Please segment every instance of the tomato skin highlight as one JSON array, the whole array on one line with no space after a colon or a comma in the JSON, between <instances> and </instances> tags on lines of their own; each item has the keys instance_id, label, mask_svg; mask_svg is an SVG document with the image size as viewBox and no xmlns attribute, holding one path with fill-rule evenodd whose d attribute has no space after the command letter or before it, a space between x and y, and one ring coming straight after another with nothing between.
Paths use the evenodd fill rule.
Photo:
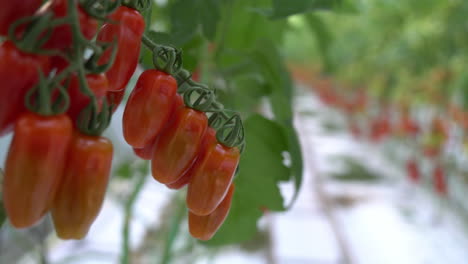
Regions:
<instances>
[{"instance_id":1,"label":"tomato skin highlight","mask_svg":"<svg viewBox=\"0 0 468 264\"><path fill-rule=\"evenodd\" d=\"M199 216L189 211L188 224L189 222L189 231L192 236L200 240L210 240L221 226L223 224L229 213L235 188L233 183L231 184L227 193L224 199L212 213L208 215L204 216Z\"/></svg>"},{"instance_id":2,"label":"tomato skin highlight","mask_svg":"<svg viewBox=\"0 0 468 264\"><path fill-rule=\"evenodd\" d=\"M21 113L25 111L24 100L27 91L35 85L36 85L39 79L39 69L46 74L49 70L49 58L44 56L40 56L24 53L17 49L11 41L5 41L0 46L0 78L2 81L0 88L1 93L0 100L0 137L10 131L15 121Z\"/></svg>"},{"instance_id":3,"label":"tomato skin highlight","mask_svg":"<svg viewBox=\"0 0 468 264\"><path fill-rule=\"evenodd\" d=\"M66 155L72 135L72 123L68 116L62 115L44 117L27 111L19 118L15 127L14 135L6 161L3 191L3 200L8 217L12 225L17 228L30 227L40 220L50 207L63 173Z\"/></svg>"},{"instance_id":4,"label":"tomato skin highlight","mask_svg":"<svg viewBox=\"0 0 468 264\"><path fill-rule=\"evenodd\" d=\"M172 111L177 89L177 81L171 76L165 73L155 70L147 70L141 74L134 89L131 94L126 105L123 116L123 135L128 144L136 148L143 148L153 141L157 137L164 127L170 116Z\"/></svg>"},{"instance_id":5,"label":"tomato skin highlight","mask_svg":"<svg viewBox=\"0 0 468 264\"><path fill-rule=\"evenodd\" d=\"M208 121L206 115L202 112L197 111L190 108L183 107L177 110L174 121L168 128L164 130L158 139L153 154L152 163L152 174L155 179L161 183L166 184L176 182L193 163L198 153L203 137L208 125Z\"/></svg>"},{"instance_id":6,"label":"tomato skin highlight","mask_svg":"<svg viewBox=\"0 0 468 264\"><path fill-rule=\"evenodd\" d=\"M70 100L70 105L67 113L75 124L78 119L80 113L91 101L89 97L81 92L80 87L79 80L76 75L72 75L70 79L70 83L68 89ZM88 86L95 96L97 100L98 107L101 108L103 101L106 96L108 87L109 87L107 78L105 74L90 74L86 76L86 79Z\"/></svg>"},{"instance_id":7,"label":"tomato skin highlight","mask_svg":"<svg viewBox=\"0 0 468 264\"><path fill-rule=\"evenodd\" d=\"M144 19L138 11L127 7L121 6L108 18L112 21L105 24L99 34L97 40L104 42L110 42L117 41L117 54L114 62L111 68L106 73L110 83L110 91L117 91L124 90L133 74L135 72L140 54L141 42L145 27ZM112 52L109 48L103 54L99 62L103 64L107 63L111 57Z\"/></svg>"},{"instance_id":8,"label":"tomato skin highlight","mask_svg":"<svg viewBox=\"0 0 468 264\"><path fill-rule=\"evenodd\" d=\"M97 136L89 136L77 132L74 136L67 156L66 167L63 178L51 209L52 217L57 235L62 239L81 239L85 237L94 221L100 212L104 199L109 179L113 154L113 147L111 141L106 138Z\"/></svg>"},{"instance_id":9,"label":"tomato skin highlight","mask_svg":"<svg viewBox=\"0 0 468 264\"><path fill-rule=\"evenodd\" d=\"M202 155L195 163L195 165L190 169L192 174L187 193L186 201L188 209L193 213L197 215L207 215L214 211L225 196L232 181L239 162L240 154L238 148L228 148L219 143L210 143Z\"/></svg>"},{"instance_id":10,"label":"tomato skin highlight","mask_svg":"<svg viewBox=\"0 0 468 264\"><path fill-rule=\"evenodd\" d=\"M24 17L33 15L38 8L42 5L42 0L26 0L18 1L13 4L11 0L1 0L0 3L1 8L0 9L0 35L4 36L8 35L9 28L12 23L19 19Z\"/></svg>"}]
</instances>

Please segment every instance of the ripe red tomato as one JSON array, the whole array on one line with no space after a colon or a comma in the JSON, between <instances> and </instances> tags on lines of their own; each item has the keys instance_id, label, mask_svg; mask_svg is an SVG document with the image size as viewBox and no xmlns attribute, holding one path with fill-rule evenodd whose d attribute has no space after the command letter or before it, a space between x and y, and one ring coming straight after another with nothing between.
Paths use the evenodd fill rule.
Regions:
<instances>
[{"instance_id":1,"label":"ripe red tomato","mask_svg":"<svg viewBox=\"0 0 468 264\"><path fill-rule=\"evenodd\" d=\"M55 49L63 51L67 51L71 52L70 48L71 49L73 41L72 29L70 25L64 24L66 25L60 25L54 28L51 35L49 39L46 43L44 47L47 49ZM97 32L98 28L98 21L94 19L90 16L82 9L78 6L78 17L81 31L83 35L86 39L92 39ZM68 12L68 0L53 0L50 8L54 14L58 18L65 17ZM53 56L51 59L53 68L57 68L59 71L63 69L68 66L68 62L61 57L57 56Z\"/></svg>"},{"instance_id":2,"label":"ripe red tomato","mask_svg":"<svg viewBox=\"0 0 468 264\"><path fill-rule=\"evenodd\" d=\"M190 170L191 176L186 199L188 209L193 213L197 215L207 215L213 212L225 196L232 181L239 162L240 154L238 148L229 148L219 143L212 139L207 139L207 148L203 147L204 151L196 161L194 165ZM211 132L206 135L211 138Z\"/></svg>"},{"instance_id":3,"label":"ripe red tomato","mask_svg":"<svg viewBox=\"0 0 468 264\"><path fill-rule=\"evenodd\" d=\"M122 91L113 92L115 91L108 91L106 95L109 105L113 106L112 107L112 113L114 113L117 109L121 103L125 95L125 90L120 90Z\"/></svg>"},{"instance_id":4,"label":"ripe red tomato","mask_svg":"<svg viewBox=\"0 0 468 264\"><path fill-rule=\"evenodd\" d=\"M155 139L146 146L143 148L133 148L134 153L139 157L144 160L151 160L153 155L153 151L155 144L156 139Z\"/></svg>"},{"instance_id":5,"label":"ripe red tomato","mask_svg":"<svg viewBox=\"0 0 468 264\"><path fill-rule=\"evenodd\" d=\"M77 121L80 113L91 101L89 97L82 93L80 89L79 78L75 75L70 76L70 83L68 89L70 100L70 106L67 113L71 118L73 122ZM87 85L96 97L97 101L99 107L101 107L104 99L106 97L108 86L108 82L107 78L105 74L91 74L86 76Z\"/></svg>"},{"instance_id":6,"label":"ripe red tomato","mask_svg":"<svg viewBox=\"0 0 468 264\"><path fill-rule=\"evenodd\" d=\"M113 154L113 147L111 142L106 138L75 133L71 142L66 161L66 168L64 172L63 178L56 195L51 209L52 217L57 235L62 239L81 239L85 237L94 221L100 212L104 199L106 190L108 184Z\"/></svg>"},{"instance_id":7,"label":"ripe red tomato","mask_svg":"<svg viewBox=\"0 0 468 264\"><path fill-rule=\"evenodd\" d=\"M27 111L19 118L15 127L13 140L10 147L5 166L5 170L3 190L3 200L8 218L13 226L17 228L29 227L36 223L49 209L64 171L65 160L72 134L72 123L68 116L64 115L50 116L41 116Z\"/></svg>"},{"instance_id":8,"label":"ripe red tomato","mask_svg":"<svg viewBox=\"0 0 468 264\"><path fill-rule=\"evenodd\" d=\"M1 0L0 3L1 8L0 9L0 35L5 36L8 34L9 28L12 23L19 19L24 17L33 15L38 8L42 5L43 0L28 0L16 1L13 4L11 0Z\"/></svg>"},{"instance_id":9,"label":"ripe red tomato","mask_svg":"<svg viewBox=\"0 0 468 264\"><path fill-rule=\"evenodd\" d=\"M216 139L216 132L213 128L209 127L208 127L203 137L202 142L200 146L199 154L196 158L195 162L192 164L190 168L186 170L180 178L176 181L175 182L166 184L167 187L171 189L180 189L185 186L189 183L192 177L193 173L193 168L202 155L207 149L210 144L213 144L217 142Z\"/></svg>"},{"instance_id":10,"label":"ripe red tomato","mask_svg":"<svg viewBox=\"0 0 468 264\"><path fill-rule=\"evenodd\" d=\"M37 83L39 78L39 69L46 73L49 71L49 58L47 57L23 53L16 48L13 43L9 41L5 41L0 46L0 78L2 81L0 88L0 136L10 131L15 121L21 113L25 111L24 102L25 93ZM11 5L11 3L6 5Z\"/></svg>"},{"instance_id":11,"label":"ripe red tomato","mask_svg":"<svg viewBox=\"0 0 468 264\"><path fill-rule=\"evenodd\" d=\"M176 182L193 163L199 151L204 134L207 128L208 122L206 115L202 112L197 111L190 108L183 107L178 109L171 125L166 129L162 133L157 140L152 160L152 174L155 179L161 183L166 184Z\"/></svg>"},{"instance_id":12,"label":"ripe red tomato","mask_svg":"<svg viewBox=\"0 0 468 264\"><path fill-rule=\"evenodd\" d=\"M107 42L117 41L117 55L112 66L106 74L110 83L110 91L119 91L125 89L137 66L140 53L141 41L145 26L144 19L138 11L127 7L121 6L110 17L110 22L104 25L98 36L98 41ZM107 50L101 58L99 62L103 64L108 63L112 53L111 50Z\"/></svg>"},{"instance_id":13,"label":"ripe red tomato","mask_svg":"<svg viewBox=\"0 0 468 264\"><path fill-rule=\"evenodd\" d=\"M147 70L141 74L134 89L129 98L123 116L123 131L124 137L128 144L136 148L143 148L152 142L158 135L168 121L172 111L177 89L177 81L171 76L158 70Z\"/></svg>"},{"instance_id":14,"label":"ripe red tomato","mask_svg":"<svg viewBox=\"0 0 468 264\"><path fill-rule=\"evenodd\" d=\"M443 196L447 195L448 189L447 190L446 177L444 171L444 170L441 165L437 164L433 172L433 180L434 188L437 194Z\"/></svg>"},{"instance_id":15,"label":"ripe red tomato","mask_svg":"<svg viewBox=\"0 0 468 264\"><path fill-rule=\"evenodd\" d=\"M418 183L420 179L420 173L418 165L415 159L409 159L406 163L406 168L408 177L410 181L414 183Z\"/></svg>"},{"instance_id":16,"label":"ripe red tomato","mask_svg":"<svg viewBox=\"0 0 468 264\"><path fill-rule=\"evenodd\" d=\"M208 215L204 216L199 216L189 211L188 223L189 221L189 230L192 236L198 239L203 240L207 240L211 239L224 222L229 213L234 192L234 184L231 184L227 193L224 199L212 213Z\"/></svg>"},{"instance_id":17,"label":"ripe red tomato","mask_svg":"<svg viewBox=\"0 0 468 264\"><path fill-rule=\"evenodd\" d=\"M153 150L156 142L157 136L155 139L143 148L133 148L134 153L139 157L145 160L151 160L153 156ZM174 102L174 104L171 111L171 117L168 119L172 119L177 111L177 109L184 106L183 98L179 95L177 93ZM164 126L166 127L173 122L171 120L170 122ZM165 128L162 129L165 130Z\"/></svg>"}]
</instances>

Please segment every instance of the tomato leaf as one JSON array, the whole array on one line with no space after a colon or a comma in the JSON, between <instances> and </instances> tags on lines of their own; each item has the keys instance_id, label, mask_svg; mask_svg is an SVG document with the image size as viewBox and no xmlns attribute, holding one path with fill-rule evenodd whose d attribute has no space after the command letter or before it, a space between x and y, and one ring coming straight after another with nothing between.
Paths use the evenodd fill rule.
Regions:
<instances>
[{"instance_id":1,"label":"tomato leaf","mask_svg":"<svg viewBox=\"0 0 468 264\"><path fill-rule=\"evenodd\" d=\"M273 0L273 10L271 18L278 19L285 18L292 15L304 13L309 12L315 10L328 10L339 6L343 1L341 0Z\"/></svg>"},{"instance_id":2,"label":"tomato leaf","mask_svg":"<svg viewBox=\"0 0 468 264\"><path fill-rule=\"evenodd\" d=\"M202 26L204 36L209 40L214 40L216 34L218 23L221 17L220 10L220 5L219 1L215 0L203 0L199 1L198 10L199 10L200 22Z\"/></svg>"},{"instance_id":3,"label":"tomato leaf","mask_svg":"<svg viewBox=\"0 0 468 264\"><path fill-rule=\"evenodd\" d=\"M303 168L302 159L302 155L298 138L293 126L292 94L293 86L290 75L285 65L277 48L270 41L261 41L257 44L257 48L253 54L255 61L271 87L271 93L269 96L275 118L281 125L288 139L288 149L291 159L292 164L291 166L292 170L290 175L294 180L295 192L289 207L295 202L302 184L302 174Z\"/></svg>"}]
</instances>

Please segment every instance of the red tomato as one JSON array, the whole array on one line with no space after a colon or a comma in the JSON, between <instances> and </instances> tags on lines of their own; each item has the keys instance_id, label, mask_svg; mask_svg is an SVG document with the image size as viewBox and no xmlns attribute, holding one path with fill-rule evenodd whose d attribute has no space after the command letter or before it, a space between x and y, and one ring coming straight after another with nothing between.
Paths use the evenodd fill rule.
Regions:
<instances>
[{"instance_id":1,"label":"red tomato","mask_svg":"<svg viewBox=\"0 0 468 264\"><path fill-rule=\"evenodd\" d=\"M210 139L208 145L191 169L192 177L189 184L186 201L188 209L193 213L197 215L207 215L213 212L225 196L231 183L238 165L240 156L240 151L236 148L228 148L219 143Z\"/></svg>"},{"instance_id":2,"label":"red tomato","mask_svg":"<svg viewBox=\"0 0 468 264\"><path fill-rule=\"evenodd\" d=\"M144 160L151 160L153 155L153 150L155 145L155 141L157 140L153 140L153 141L143 148L133 148L134 153L139 157Z\"/></svg>"},{"instance_id":3,"label":"red tomato","mask_svg":"<svg viewBox=\"0 0 468 264\"><path fill-rule=\"evenodd\" d=\"M57 235L62 239L81 239L85 237L94 221L100 212L104 199L112 163L113 151L112 143L106 138L95 136L89 136L79 133L75 133L68 152L63 178L51 209L52 217Z\"/></svg>"},{"instance_id":4,"label":"red tomato","mask_svg":"<svg viewBox=\"0 0 468 264\"><path fill-rule=\"evenodd\" d=\"M29 227L36 223L49 209L63 174L66 156L72 135L72 123L68 116L64 115L52 116L41 116L27 111L19 118L15 127L14 135L6 161L3 191L3 199L7 215L12 225L17 228Z\"/></svg>"},{"instance_id":5,"label":"red tomato","mask_svg":"<svg viewBox=\"0 0 468 264\"><path fill-rule=\"evenodd\" d=\"M98 41L107 42L117 41L117 55L112 66L106 74L110 83L110 91L119 91L125 89L137 66L140 53L141 40L145 27L144 19L138 11L127 7L121 6L110 17L111 22L105 24L99 33L98 37ZM101 58L100 63L104 64L108 62L112 54L111 50L107 50Z\"/></svg>"},{"instance_id":6,"label":"red tomato","mask_svg":"<svg viewBox=\"0 0 468 264\"><path fill-rule=\"evenodd\" d=\"M0 0L0 35L5 36L8 34L9 28L12 23L19 19L24 17L33 15L36 11L42 4L43 0L23 0L14 2L14 3L10 0Z\"/></svg>"},{"instance_id":7,"label":"red tomato","mask_svg":"<svg viewBox=\"0 0 468 264\"><path fill-rule=\"evenodd\" d=\"M162 133L158 139L155 147L152 162L152 174L155 179L161 183L165 184L172 183L178 180L183 174L193 163L199 151L203 136L207 128L208 122L206 115L202 112L197 111L190 108L180 108L175 115L173 123L166 129Z\"/></svg>"},{"instance_id":8,"label":"red tomato","mask_svg":"<svg viewBox=\"0 0 468 264\"><path fill-rule=\"evenodd\" d=\"M155 143L157 138L155 138L155 139L143 148L133 148L134 153L139 157L145 160L151 160L153 156L153 151ZM177 111L176 110L181 107L185 105L184 104L182 97L179 95L177 93L174 102L173 108L171 111L171 115L170 119L172 119L172 118ZM169 122L169 124L171 123L173 122Z\"/></svg>"},{"instance_id":9,"label":"red tomato","mask_svg":"<svg viewBox=\"0 0 468 264\"><path fill-rule=\"evenodd\" d=\"M6 41L0 45L0 78L2 81L0 88L0 136L10 131L15 121L21 113L25 111L24 102L24 98L27 90L37 84L39 77L39 69L46 73L49 71L49 60L47 57L28 54L23 53L16 48L13 43L9 41Z\"/></svg>"},{"instance_id":10,"label":"red tomato","mask_svg":"<svg viewBox=\"0 0 468 264\"><path fill-rule=\"evenodd\" d=\"M192 169L195 165L196 164L198 159L200 159L202 154L206 151L210 144L216 143L216 132L213 128L209 127L208 127L203 137L203 139L200 148L200 152L199 150L200 155L197 156L195 161L189 169L176 181L175 182L166 184L167 187L171 189L180 189L189 183L192 177L193 173L192 174Z\"/></svg>"},{"instance_id":11,"label":"red tomato","mask_svg":"<svg viewBox=\"0 0 468 264\"><path fill-rule=\"evenodd\" d=\"M418 165L415 159L409 159L406 163L406 168L408 177L410 181L414 183L418 183L420 179L420 173Z\"/></svg>"},{"instance_id":12,"label":"red tomato","mask_svg":"<svg viewBox=\"0 0 468 264\"><path fill-rule=\"evenodd\" d=\"M158 135L168 121L175 99L177 88L177 81L171 76L165 73L155 70L147 70L141 74L136 85L129 98L123 116L123 131L124 137L128 144L136 148L143 148L153 141Z\"/></svg>"},{"instance_id":13,"label":"red tomato","mask_svg":"<svg viewBox=\"0 0 468 264\"><path fill-rule=\"evenodd\" d=\"M224 199L212 213L208 215L204 216L199 216L189 211L188 223L189 221L189 230L192 236L198 239L203 240L207 240L211 239L224 222L229 213L234 192L234 184L231 184L227 193Z\"/></svg>"},{"instance_id":14,"label":"red tomato","mask_svg":"<svg viewBox=\"0 0 468 264\"><path fill-rule=\"evenodd\" d=\"M69 94L70 98L70 106L67 113L71 118L73 122L76 122L81 111L91 102L90 98L81 92L80 87L78 76L74 75L70 79L70 83L68 89ZM103 74L91 74L86 76L86 80L89 88L93 92L96 97L99 107L101 107L104 99L106 95L108 87L108 82L107 77Z\"/></svg>"},{"instance_id":15,"label":"red tomato","mask_svg":"<svg viewBox=\"0 0 468 264\"><path fill-rule=\"evenodd\" d=\"M435 191L440 195L443 196L447 195L448 189L447 191L446 177L443 169L441 165L437 164L433 172L433 181Z\"/></svg>"},{"instance_id":16,"label":"red tomato","mask_svg":"<svg viewBox=\"0 0 468 264\"><path fill-rule=\"evenodd\" d=\"M108 91L106 95L109 105L113 106L112 107L112 113L114 113L117 109L121 103L125 95L125 90L121 90L121 91L114 92L112 91Z\"/></svg>"},{"instance_id":17,"label":"red tomato","mask_svg":"<svg viewBox=\"0 0 468 264\"><path fill-rule=\"evenodd\" d=\"M46 43L44 47L47 49L55 49L65 51L65 50L70 51L73 42L72 29L70 25L61 25L54 28L51 35L49 39ZM78 15L80 24L80 28L82 33L84 37L88 39L92 39L97 32L98 28L98 21L89 16L85 11L78 7ZM68 0L53 0L51 5L51 9L57 18L65 17L67 15L68 7ZM61 57L57 56L53 56L51 59L53 67L61 70L68 66L68 62Z\"/></svg>"}]
</instances>

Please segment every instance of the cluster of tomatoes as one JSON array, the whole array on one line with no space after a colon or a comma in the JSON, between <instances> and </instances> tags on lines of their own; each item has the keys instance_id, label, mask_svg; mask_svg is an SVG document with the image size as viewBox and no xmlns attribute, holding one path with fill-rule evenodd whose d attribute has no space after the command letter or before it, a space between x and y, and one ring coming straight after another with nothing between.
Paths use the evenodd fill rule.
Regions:
<instances>
[{"instance_id":1,"label":"cluster of tomatoes","mask_svg":"<svg viewBox=\"0 0 468 264\"><path fill-rule=\"evenodd\" d=\"M93 9L97 5L92 1L56 0L26 0L15 4L3 3L0 12L0 32L6 39L0 46L0 77L3 81L2 89L4 96L0 98L0 136L13 131L13 137L6 160L2 195L8 219L15 228L31 227L50 211L58 237L64 239L80 239L84 237L101 209L109 179L113 153L112 143L100 135L109 124L113 112L122 100L127 85L137 66L145 25L143 16L136 9L115 4L105 16ZM179 189L188 184L187 205L190 211L189 218L190 231L194 237L205 240L212 237L228 214L234 189L232 182L239 160L240 152L237 145L223 144L223 131L215 130L204 112L187 107L185 102L191 99L178 93L178 83L172 75L160 70L147 70L140 77L128 101L123 118L124 137L140 157L152 161L152 173L155 179L173 189ZM106 1L110 6L117 1Z\"/></svg>"},{"instance_id":2,"label":"cluster of tomatoes","mask_svg":"<svg viewBox=\"0 0 468 264\"><path fill-rule=\"evenodd\" d=\"M0 14L0 33L5 37L19 19L31 16L31 23L16 28L0 46L0 77L5 81L2 86L3 95L0 99L0 135L5 135L14 129L14 134L6 160L2 196L9 222L16 228L25 228L34 225L47 213L51 212L57 235L63 239L80 239L84 237L100 211L108 184L113 154L112 142L99 135L109 124L111 112L106 97L111 98L114 108L121 100L124 90L138 63L140 41L144 30L144 18L135 10L123 6L118 8L101 27L99 21L90 16L74 2L65 0L54 0L43 4L42 0L29 0L16 3L2 3ZM59 53L76 53L76 35L91 41L97 34L97 41L105 43L117 42L117 52L107 71L99 73L84 70L81 79L79 70L70 66L71 62ZM41 43L40 50L56 51L47 56L23 50L18 38L28 39L37 29L38 20L49 15L58 20L73 15L78 15L80 33L74 34L74 23L60 23L40 33L36 43ZM109 48L100 57L100 65L107 63L113 55ZM65 76L57 83L41 83L41 79L57 77L61 75ZM66 87L67 104L63 104L63 91L60 86ZM69 3L76 5L70 8ZM56 110L64 105L64 109Z\"/></svg>"},{"instance_id":3,"label":"cluster of tomatoes","mask_svg":"<svg viewBox=\"0 0 468 264\"><path fill-rule=\"evenodd\" d=\"M172 189L179 189L188 184L188 191L186 200L189 211L189 229L193 237L203 240L209 240L222 224L228 213L230 206L234 188L232 181L239 161L240 153L238 148L225 146L218 142L215 130L208 126L208 119L205 113L185 106L183 97L177 93L177 82L172 76L157 70L146 70L139 78L136 85L129 98L123 116L123 129L125 140L131 145L138 156L146 160L151 160L153 178Z\"/></svg>"}]
</instances>

